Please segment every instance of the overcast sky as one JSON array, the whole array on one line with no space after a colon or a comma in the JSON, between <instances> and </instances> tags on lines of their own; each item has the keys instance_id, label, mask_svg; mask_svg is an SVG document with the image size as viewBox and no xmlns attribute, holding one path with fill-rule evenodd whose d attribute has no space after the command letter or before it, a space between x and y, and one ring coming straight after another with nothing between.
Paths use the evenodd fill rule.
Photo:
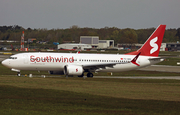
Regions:
<instances>
[{"instance_id":1,"label":"overcast sky","mask_svg":"<svg viewBox=\"0 0 180 115\"><path fill-rule=\"evenodd\" d=\"M0 0L0 26L6 25L7 26L14 25L18 25L23 27L27 29L29 27L33 29L36 28L44 28L51 29L64 28L62 29L68 28L74 25L78 25L80 27L102 28L107 27L130 28L138 29L156 27L160 24L166 24L168 28L180 28L180 0Z\"/></svg>"}]
</instances>

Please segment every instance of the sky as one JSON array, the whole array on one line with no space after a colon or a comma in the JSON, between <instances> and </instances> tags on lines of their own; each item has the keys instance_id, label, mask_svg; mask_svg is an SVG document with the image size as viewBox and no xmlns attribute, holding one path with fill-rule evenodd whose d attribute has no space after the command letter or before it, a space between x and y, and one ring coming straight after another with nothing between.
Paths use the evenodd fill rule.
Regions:
<instances>
[{"instance_id":1,"label":"sky","mask_svg":"<svg viewBox=\"0 0 180 115\"><path fill-rule=\"evenodd\" d=\"M93 28L116 27L121 29L125 28L142 29L156 27L161 24L167 24L167 29L172 28L180 28L180 0L0 0L0 26L4 26L17 25L24 27L25 29L29 28L36 29L40 28L40 29L44 28L49 29L64 29L69 28L75 25L82 28L86 27Z\"/></svg>"}]
</instances>

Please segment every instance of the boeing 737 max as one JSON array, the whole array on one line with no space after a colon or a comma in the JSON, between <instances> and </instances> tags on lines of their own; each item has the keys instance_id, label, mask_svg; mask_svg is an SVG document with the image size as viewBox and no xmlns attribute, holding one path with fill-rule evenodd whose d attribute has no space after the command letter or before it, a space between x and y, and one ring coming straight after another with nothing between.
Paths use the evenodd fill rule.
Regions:
<instances>
[{"instance_id":1,"label":"boeing 737 max","mask_svg":"<svg viewBox=\"0 0 180 115\"><path fill-rule=\"evenodd\" d=\"M20 71L23 70L32 70L45 71L49 71L50 74L63 74L67 76L70 75L76 75L80 77L83 77L85 72L87 72L87 77L93 77L93 73L91 72L116 72L127 71L137 69L151 65L163 61L163 59L159 57L158 57L165 30L166 26L167 25L160 25L153 33L140 49L134 52L133 52L126 54L121 55L119 54L96 54L74 53L43 53L39 52L33 53L21 53L13 55L3 61L2 62L3 65L9 68L13 71L19 72L18 73L19 77L20 75Z\"/></svg>"}]
</instances>

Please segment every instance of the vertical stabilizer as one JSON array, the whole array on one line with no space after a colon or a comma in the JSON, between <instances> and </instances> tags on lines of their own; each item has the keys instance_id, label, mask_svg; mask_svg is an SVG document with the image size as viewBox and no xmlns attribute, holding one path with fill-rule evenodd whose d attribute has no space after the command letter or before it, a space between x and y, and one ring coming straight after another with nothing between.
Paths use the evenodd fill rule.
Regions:
<instances>
[{"instance_id":1,"label":"vertical stabilizer","mask_svg":"<svg viewBox=\"0 0 180 115\"><path fill-rule=\"evenodd\" d=\"M148 39L143 45L140 49L134 52L127 53L127 55L137 55L141 52L140 56L141 55L148 56L156 56L156 58L159 54L160 49L164 34L166 26L167 25L159 25L159 26L152 34Z\"/></svg>"}]
</instances>

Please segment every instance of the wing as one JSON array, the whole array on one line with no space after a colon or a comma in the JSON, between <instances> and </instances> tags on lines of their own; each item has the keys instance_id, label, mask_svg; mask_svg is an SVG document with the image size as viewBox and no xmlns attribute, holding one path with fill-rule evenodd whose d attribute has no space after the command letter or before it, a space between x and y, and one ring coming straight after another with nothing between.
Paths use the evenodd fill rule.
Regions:
<instances>
[{"instance_id":1,"label":"wing","mask_svg":"<svg viewBox=\"0 0 180 115\"><path fill-rule=\"evenodd\" d=\"M140 66L140 65L136 63L136 62L138 58L141 53L141 51L139 54L134 57L131 61L123 62L115 62L111 63L113 62L109 63L107 63L101 64L103 63L95 64L86 64L82 65L84 69L92 72L93 71L98 71L104 69L106 69L106 67L115 68L113 67L117 64L123 64L132 63L138 66Z\"/></svg>"},{"instance_id":2,"label":"wing","mask_svg":"<svg viewBox=\"0 0 180 115\"><path fill-rule=\"evenodd\" d=\"M132 63L130 62L116 62L112 63L107 63L101 64L103 63L97 64L88 64L82 65L85 70L88 70L92 72L97 71L104 69L106 69L106 67L115 68L113 67L117 64L123 64Z\"/></svg>"}]
</instances>

